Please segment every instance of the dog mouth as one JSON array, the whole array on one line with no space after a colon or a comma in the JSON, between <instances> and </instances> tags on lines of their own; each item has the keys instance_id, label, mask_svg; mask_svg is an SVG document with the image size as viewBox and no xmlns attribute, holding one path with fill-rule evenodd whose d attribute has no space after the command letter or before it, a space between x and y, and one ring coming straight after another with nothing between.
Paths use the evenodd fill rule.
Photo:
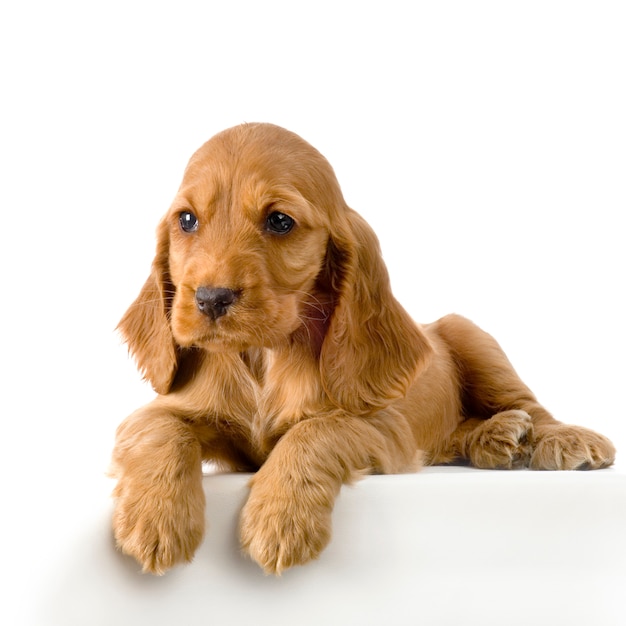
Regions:
<instances>
[{"instance_id":1,"label":"dog mouth","mask_svg":"<svg viewBox=\"0 0 626 626\"><path fill-rule=\"evenodd\" d=\"M171 325L175 340L182 347L194 347L216 352L235 351L242 352L252 347L265 348L275 347L286 341L298 324L290 319L291 316L282 316L280 312L270 307L254 306L241 300L227 307L228 311L220 312L224 305L217 304L214 311L207 313L195 306L188 305L173 307Z\"/></svg>"},{"instance_id":2,"label":"dog mouth","mask_svg":"<svg viewBox=\"0 0 626 626\"><path fill-rule=\"evenodd\" d=\"M202 286L194 289L186 287L178 289L171 310L171 327L176 342L182 347L195 347L215 352L236 351L242 352L250 348L274 348L285 344L299 327L311 324L311 317L320 317L320 311L312 311L303 304L302 292L277 290L257 287L244 289Z\"/></svg>"},{"instance_id":3,"label":"dog mouth","mask_svg":"<svg viewBox=\"0 0 626 626\"><path fill-rule=\"evenodd\" d=\"M183 347L194 347L212 351L223 351L244 350L252 345L252 338L249 332L245 332L236 313L232 311L218 316L195 310L174 311L172 318L172 329L176 342Z\"/></svg>"}]
</instances>

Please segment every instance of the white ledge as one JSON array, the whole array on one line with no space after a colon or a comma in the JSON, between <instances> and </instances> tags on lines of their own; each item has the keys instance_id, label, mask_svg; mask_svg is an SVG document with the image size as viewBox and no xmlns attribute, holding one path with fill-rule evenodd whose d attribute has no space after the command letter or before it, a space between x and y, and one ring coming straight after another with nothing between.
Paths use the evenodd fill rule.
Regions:
<instances>
[{"instance_id":1,"label":"white ledge","mask_svg":"<svg viewBox=\"0 0 626 626\"><path fill-rule=\"evenodd\" d=\"M107 502L90 528L75 540L38 608L37 624L142 626L214 624L293 625L481 625L626 625L626 473L617 469L582 472L485 471L453 467L426 469L415 475L371 476L342 489L333 512L333 539L318 561L286 571L280 578L265 576L257 565L240 554L237 535L238 514L247 496L247 474L205 475L208 532L192 564L176 567L162 577L141 574L137 563L115 551L110 530L111 502Z\"/></svg>"}]
</instances>

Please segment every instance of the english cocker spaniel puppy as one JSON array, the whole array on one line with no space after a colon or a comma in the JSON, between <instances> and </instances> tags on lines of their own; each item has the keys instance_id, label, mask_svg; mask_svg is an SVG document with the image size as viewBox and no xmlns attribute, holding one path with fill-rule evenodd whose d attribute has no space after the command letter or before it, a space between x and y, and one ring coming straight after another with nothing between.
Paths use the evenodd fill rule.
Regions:
<instances>
[{"instance_id":1,"label":"english cocker spaniel puppy","mask_svg":"<svg viewBox=\"0 0 626 626\"><path fill-rule=\"evenodd\" d=\"M495 340L465 318L453 314L429 325L417 325L394 298L375 234L363 219L346 205L332 168L321 154L294 133L269 124L243 124L216 135L192 156L174 202L158 227L158 244L150 276L118 326L142 372L159 395L118 427L112 471L117 479L113 527L119 549L137 559L145 571L160 574L178 562L189 561L203 538L205 523L202 461L209 460L231 470L255 472L240 520L241 547L267 572L275 573L317 557L330 539L332 506L342 484L368 472L393 473L418 470L419 466L463 461L479 468L592 469L611 466L615 452L610 440L587 429L557 422L520 379Z\"/></svg>"}]
</instances>

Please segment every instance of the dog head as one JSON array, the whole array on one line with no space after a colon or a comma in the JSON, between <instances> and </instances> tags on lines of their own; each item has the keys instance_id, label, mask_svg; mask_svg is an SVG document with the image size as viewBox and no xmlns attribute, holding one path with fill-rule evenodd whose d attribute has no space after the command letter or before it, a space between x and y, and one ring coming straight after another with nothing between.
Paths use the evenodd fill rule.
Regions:
<instances>
[{"instance_id":1,"label":"dog head","mask_svg":"<svg viewBox=\"0 0 626 626\"><path fill-rule=\"evenodd\" d=\"M393 296L376 237L364 220L347 206L331 166L319 152L295 134L270 124L247 124L224 131L207 142L192 156L175 200L157 229L157 250L151 274L134 304L129 309L118 326L143 371L158 393L167 393L175 377L179 354L186 349L243 352L250 348L279 348L295 341L306 343L319 363L322 384L332 402L355 411L368 410L404 393L406 386L428 359L431 346Z\"/></svg>"}]
</instances>

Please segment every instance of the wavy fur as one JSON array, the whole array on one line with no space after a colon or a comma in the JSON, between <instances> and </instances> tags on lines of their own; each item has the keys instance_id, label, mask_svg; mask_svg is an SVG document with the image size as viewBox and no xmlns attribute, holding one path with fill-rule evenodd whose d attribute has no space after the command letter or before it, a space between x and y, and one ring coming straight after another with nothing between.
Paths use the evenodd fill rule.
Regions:
<instances>
[{"instance_id":1,"label":"wavy fur","mask_svg":"<svg viewBox=\"0 0 626 626\"><path fill-rule=\"evenodd\" d=\"M560 424L545 410L519 378L495 340L463 317L451 315L429 325L415 324L393 296L377 239L365 220L346 205L331 166L317 151L292 132L268 124L245 124L220 133L200 148L190 161L174 203L158 227L156 256L146 283L118 326L139 366L158 394L154 401L132 414L118 429L112 469L117 479L114 531L120 549L136 558L147 572L161 573L176 563L191 559L204 534L204 496L201 483L201 464L204 459L232 470L256 471L240 523L241 546L268 572L275 573L317 557L330 539L332 505L341 485L366 473L414 471L425 463L465 462L482 468L593 469L611 465L615 449L607 439L587 429ZM199 288L219 288L233 293L233 302L217 316L203 313L195 300ZM285 235L270 231L267 219L273 212L293 217L296 225ZM199 220L195 232L182 231L178 217L189 211Z\"/></svg>"}]
</instances>

